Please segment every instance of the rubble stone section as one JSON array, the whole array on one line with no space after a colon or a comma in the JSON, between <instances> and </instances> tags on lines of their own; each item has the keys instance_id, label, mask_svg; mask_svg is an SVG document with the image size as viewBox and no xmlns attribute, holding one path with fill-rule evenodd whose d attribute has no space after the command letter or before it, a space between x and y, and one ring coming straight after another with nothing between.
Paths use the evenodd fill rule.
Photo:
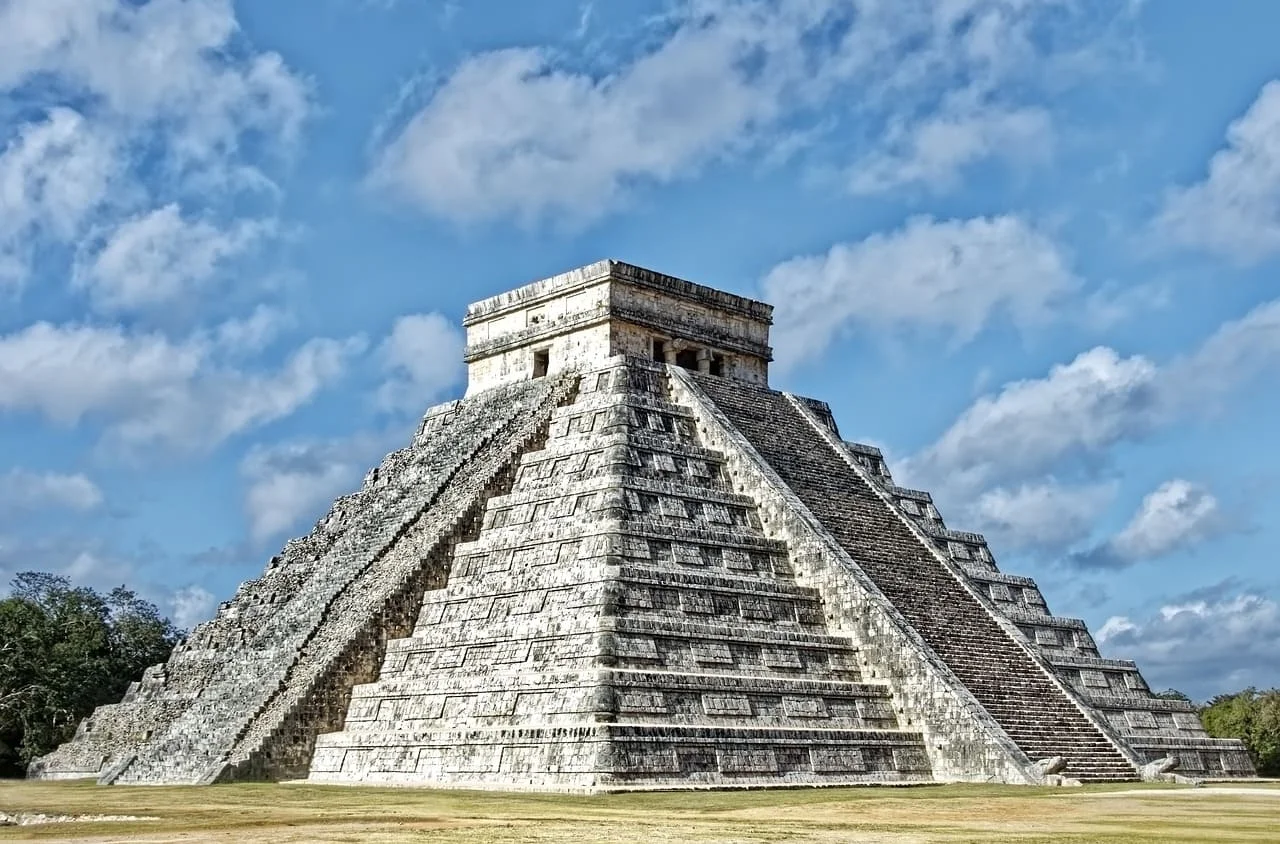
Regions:
<instances>
[{"instance_id":1,"label":"rubble stone section","mask_svg":"<svg viewBox=\"0 0 1280 844\"><path fill-rule=\"evenodd\" d=\"M644 787L737 786L928 781L929 764L918 732L900 729L886 685L863 680L849 639L829 633L818 594L796 584L786 545L763 536L751 499L733 493L722 470L722 456L700 444L688 412L668 400L661 366L618 358L611 368L586 375L576 403L557 410L546 448L525 454L511 493L489 500L477 541L458 545L448 587L428 593L413 636L391 642L377 682L355 687L344 731L318 738L311 781L605 790Z\"/></svg>"},{"instance_id":2,"label":"rubble stone section","mask_svg":"<svg viewBox=\"0 0 1280 844\"><path fill-rule=\"evenodd\" d=\"M46 778L98 777L108 783L197 783L229 778L280 778L305 775L314 733L339 721L352 679L372 675L381 659L380 647L399 616L411 623L423 590L445 578L436 549L454 540L487 490L548 422L553 406L571 395L576 378L517 383L429 413L412 447L387 456L355 495L340 499L308 537L290 542L259 579L246 582L212 620L195 628L164 665L150 668L119 704L99 708L80 725L75 739L33 764L31 775Z\"/></svg>"}]
</instances>

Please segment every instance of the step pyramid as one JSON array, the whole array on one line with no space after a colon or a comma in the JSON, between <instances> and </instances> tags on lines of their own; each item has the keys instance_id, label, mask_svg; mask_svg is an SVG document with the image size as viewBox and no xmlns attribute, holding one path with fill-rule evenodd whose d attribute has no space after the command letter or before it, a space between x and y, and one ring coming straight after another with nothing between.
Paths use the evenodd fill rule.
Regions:
<instances>
[{"instance_id":1,"label":"step pyramid","mask_svg":"<svg viewBox=\"0 0 1280 844\"><path fill-rule=\"evenodd\" d=\"M67 744L31 765L32 777L93 777L110 784L305 779L315 782L554 790L604 790L966 781L1026 783L1133 780L1179 774L1248 777L1254 772L1240 742L1209 738L1190 704L1155 699L1133 662L1102 658L1082 621L1052 615L1034 580L1001 573L981 535L948 529L928 493L897 487L877 450L843 440L825 403L768 389L770 306L618 262L604 261L477 303L467 312L469 388L465 398L429 410L410 447L391 454L303 538L292 542L161 665L150 668L120 703L98 708Z\"/></svg>"}]
</instances>

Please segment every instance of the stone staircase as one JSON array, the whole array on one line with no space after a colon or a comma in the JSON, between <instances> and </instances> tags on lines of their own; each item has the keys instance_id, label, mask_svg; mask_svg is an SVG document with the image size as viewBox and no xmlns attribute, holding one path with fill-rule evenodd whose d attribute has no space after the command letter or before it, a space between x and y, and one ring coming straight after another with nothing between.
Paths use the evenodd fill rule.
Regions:
<instances>
[{"instance_id":1,"label":"stone staircase","mask_svg":"<svg viewBox=\"0 0 1280 844\"><path fill-rule=\"evenodd\" d=\"M715 378L696 376L696 383L734 424L1021 749L1034 761L1061 755L1068 763L1064 774L1085 781L1138 780L1136 769L1031 658L1024 645L1014 640L906 526L892 510L782 393L750 387Z\"/></svg>"}]
</instances>

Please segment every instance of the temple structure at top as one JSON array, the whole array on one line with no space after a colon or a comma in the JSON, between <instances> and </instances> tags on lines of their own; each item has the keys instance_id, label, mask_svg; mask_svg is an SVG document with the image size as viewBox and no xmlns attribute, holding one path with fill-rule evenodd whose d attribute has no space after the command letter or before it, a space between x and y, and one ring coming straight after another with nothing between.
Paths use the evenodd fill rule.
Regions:
<instances>
[{"instance_id":1,"label":"temple structure at top","mask_svg":"<svg viewBox=\"0 0 1280 844\"><path fill-rule=\"evenodd\" d=\"M767 386L772 351L768 342L772 313L771 305L614 260L604 260L471 304L464 321L467 336L468 396L505 383L582 369L619 354L646 359L758 386Z\"/></svg>"},{"instance_id":2,"label":"temple structure at top","mask_svg":"<svg viewBox=\"0 0 1280 844\"><path fill-rule=\"evenodd\" d=\"M827 404L769 387L771 306L616 261L603 261L475 303L466 314L467 395L428 409L411 441L371 470L358 490L337 500L306 535L290 541L161 664L148 669L119 703L99 707L58 750L32 763L31 776L125 784L307 779L313 782L582 791L968 781L1028 784L1252 776L1254 768L1242 743L1208 736L1192 703L1155 697L1134 662L1102 654L1083 620L1054 614L1034 579L1001 571L984 536L949 527L929 493L897 485L877 448L844 439Z\"/></svg>"}]
</instances>

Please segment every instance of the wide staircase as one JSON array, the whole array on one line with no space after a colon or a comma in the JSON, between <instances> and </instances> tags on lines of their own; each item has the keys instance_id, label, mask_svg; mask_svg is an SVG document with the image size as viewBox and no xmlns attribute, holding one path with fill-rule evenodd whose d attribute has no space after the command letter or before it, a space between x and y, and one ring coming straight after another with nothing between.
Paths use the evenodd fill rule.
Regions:
<instances>
[{"instance_id":1,"label":"wide staircase","mask_svg":"<svg viewBox=\"0 0 1280 844\"><path fill-rule=\"evenodd\" d=\"M936 557L782 393L745 386L719 378L700 376L695 380L861 568L1015 742L1034 761L1060 756L1066 760L1065 774L1083 781L1129 781L1139 779L1136 770L1032 659L1023 645L1014 640Z\"/></svg>"}]
</instances>

